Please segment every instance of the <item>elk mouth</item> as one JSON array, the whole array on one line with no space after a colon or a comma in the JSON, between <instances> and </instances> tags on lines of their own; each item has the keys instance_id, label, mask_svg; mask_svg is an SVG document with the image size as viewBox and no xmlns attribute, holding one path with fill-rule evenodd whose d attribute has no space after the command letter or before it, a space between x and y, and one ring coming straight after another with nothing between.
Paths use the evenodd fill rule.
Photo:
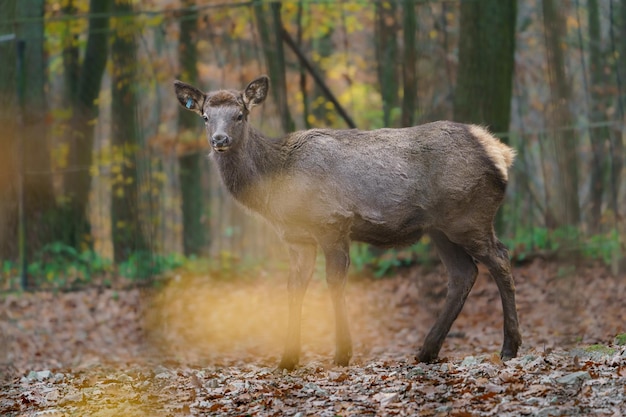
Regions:
<instances>
[{"instance_id":1,"label":"elk mouth","mask_svg":"<svg viewBox=\"0 0 626 417\"><path fill-rule=\"evenodd\" d=\"M231 148L230 147L229 145L223 145L221 146L212 146L213 150L219 153L222 153L227 151Z\"/></svg>"}]
</instances>

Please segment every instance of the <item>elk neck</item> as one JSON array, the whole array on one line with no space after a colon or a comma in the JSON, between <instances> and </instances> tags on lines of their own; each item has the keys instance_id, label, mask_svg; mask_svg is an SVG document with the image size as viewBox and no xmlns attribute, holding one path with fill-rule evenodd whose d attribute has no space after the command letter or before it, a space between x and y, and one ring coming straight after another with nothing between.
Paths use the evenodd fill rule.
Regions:
<instances>
[{"instance_id":1,"label":"elk neck","mask_svg":"<svg viewBox=\"0 0 626 417\"><path fill-rule=\"evenodd\" d=\"M282 139L273 139L267 137L257 130L251 127L248 130L248 137L243 139L241 143L235 148L223 153L212 152L212 157L216 163L223 183L232 196L245 206L257 212L262 212L271 191L272 178L282 170L284 163L281 148Z\"/></svg>"}]
</instances>

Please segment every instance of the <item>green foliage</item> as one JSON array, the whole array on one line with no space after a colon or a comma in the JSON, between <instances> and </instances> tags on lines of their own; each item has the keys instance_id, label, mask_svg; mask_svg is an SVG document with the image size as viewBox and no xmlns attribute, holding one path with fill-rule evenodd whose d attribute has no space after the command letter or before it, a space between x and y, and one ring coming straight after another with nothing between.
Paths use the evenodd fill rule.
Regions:
<instances>
[{"instance_id":1,"label":"green foliage","mask_svg":"<svg viewBox=\"0 0 626 417\"><path fill-rule=\"evenodd\" d=\"M128 260L121 263L118 267L118 271L121 276L133 280L144 280L153 276L162 274L167 271L181 267L185 262L185 258L183 255L174 253L166 255L155 254L148 251L137 251L129 256Z\"/></svg>"},{"instance_id":2,"label":"green foliage","mask_svg":"<svg viewBox=\"0 0 626 417\"><path fill-rule=\"evenodd\" d=\"M621 346L626 345L626 333L621 333L621 334L616 335L614 343L617 345Z\"/></svg>"},{"instance_id":3,"label":"green foliage","mask_svg":"<svg viewBox=\"0 0 626 417\"><path fill-rule=\"evenodd\" d=\"M510 251L514 260L523 261L533 254L539 253L550 254L570 254L574 252L589 260L600 260L606 265L611 265L611 259L620 249L620 242L617 230L613 230L607 233L585 237L577 227L568 226L554 230L550 230L544 227L534 227L526 229L519 229L514 237L509 239L503 239Z\"/></svg>"},{"instance_id":4,"label":"green foliage","mask_svg":"<svg viewBox=\"0 0 626 417\"><path fill-rule=\"evenodd\" d=\"M73 247L60 242L54 242L43 247L33 258L27 267L27 273L30 278L30 282L40 289L66 289L80 285L110 285L112 277L121 277L132 282L140 281L179 268L190 263L183 255L174 253L166 255L153 254L147 251L139 251L132 254L127 261L114 265L112 261L101 256L93 250L88 250L80 252ZM0 287L4 289L13 289L18 287L20 269L18 265L11 261L3 261L0 265Z\"/></svg>"},{"instance_id":5,"label":"green foliage","mask_svg":"<svg viewBox=\"0 0 626 417\"><path fill-rule=\"evenodd\" d=\"M584 257L591 259L603 261L605 265L611 265L611 261L613 256L621 250L620 241L617 229L615 229L606 234L602 234L594 235L586 239L582 247L582 253Z\"/></svg>"},{"instance_id":6,"label":"green foliage","mask_svg":"<svg viewBox=\"0 0 626 417\"><path fill-rule=\"evenodd\" d=\"M353 243L350 250L351 259L354 270L359 273L371 270L375 278L381 278L395 272L399 269L413 265L417 263L431 263L435 257L428 236L417 243L405 249L393 249L387 250L380 254L376 254L369 245L362 243Z\"/></svg>"},{"instance_id":7,"label":"green foliage","mask_svg":"<svg viewBox=\"0 0 626 417\"><path fill-rule=\"evenodd\" d=\"M56 287L62 287L74 282L90 282L95 275L101 275L112 270L112 263L91 250L80 252L73 247L61 242L54 242L44 246L35 256L33 260L27 267L27 272L37 283L46 284Z\"/></svg>"}]
</instances>

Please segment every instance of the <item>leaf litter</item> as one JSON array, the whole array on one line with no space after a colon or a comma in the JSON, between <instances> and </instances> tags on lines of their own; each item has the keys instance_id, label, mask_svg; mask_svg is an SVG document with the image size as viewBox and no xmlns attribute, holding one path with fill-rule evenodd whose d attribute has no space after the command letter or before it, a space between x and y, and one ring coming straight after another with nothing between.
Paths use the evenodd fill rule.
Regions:
<instances>
[{"instance_id":1,"label":"leaf litter","mask_svg":"<svg viewBox=\"0 0 626 417\"><path fill-rule=\"evenodd\" d=\"M498 354L501 338L501 308L496 286L482 268L477 283L443 347L438 364L419 364L413 357L443 304L446 282L442 266L407 270L395 277L379 281L353 277L347 289L355 355L349 368L332 366L333 333L332 310L323 280L313 280L303 311L303 353L300 366L291 373L276 370L286 325L286 296L284 276L256 278L235 283L196 277L179 277L160 290L135 289L123 291L95 289L69 293L33 293L4 295L0 300L0 416L186 416L190 415L327 416L521 416L595 415L617 417L626 415L626 346L617 343L616 335L626 333L626 276L612 277L602 267L582 265L564 277L558 264L538 261L514 269L524 344L518 357L503 363Z\"/></svg>"}]
</instances>

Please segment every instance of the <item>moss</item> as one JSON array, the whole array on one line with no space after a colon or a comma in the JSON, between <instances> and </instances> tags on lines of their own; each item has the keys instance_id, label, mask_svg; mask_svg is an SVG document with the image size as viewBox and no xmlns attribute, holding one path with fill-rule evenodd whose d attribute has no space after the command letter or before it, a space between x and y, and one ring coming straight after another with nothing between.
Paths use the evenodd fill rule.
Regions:
<instances>
[{"instance_id":1,"label":"moss","mask_svg":"<svg viewBox=\"0 0 626 417\"><path fill-rule=\"evenodd\" d=\"M624 345L626 345L626 333L621 333L616 336L615 339L614 343L621 346Z\"/></svg>"},{"instance_id":2,"label":"moss","mask_svg":"<svg viewBox=\"0 0 626 417\"><path fill-rule=\"evenodd\" d=\"M585 352L592 354L598 354L610 356L615 354L616 350L612 348L599 344L594 344L596 345L591 345L585 348L584 349Z\"/></svg>"}]
</instances>

